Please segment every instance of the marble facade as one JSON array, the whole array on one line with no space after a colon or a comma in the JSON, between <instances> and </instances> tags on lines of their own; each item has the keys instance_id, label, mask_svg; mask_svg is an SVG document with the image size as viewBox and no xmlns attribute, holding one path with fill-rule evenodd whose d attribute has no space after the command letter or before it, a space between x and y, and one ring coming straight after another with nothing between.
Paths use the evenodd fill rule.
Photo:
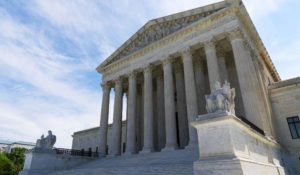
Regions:
<instances>
[{"instance_id":1,"label":"marble facade","mask_svg":"<svg viewBox=\"0 0 300 175\"><path fill-rule=\"evenodd\" d=\"M293 169L299 172L300 143L298 139L291 139L286 118L293 116L300 116L299 105L300 82L298 78L282 82L241 0L226 0L221 2L152 20L147 23L101 64L97 67L97 71L102 75L102 101L100 123L97 136L100 156L106 157L106 149L109 139L109 155L122 155L141 154L155 152L167 152L171 150L197 148L201 147L199 151L201 156L201 149L203 153L212 149L216 152L221 152L225 149L231 150L235 155L238 151L251 159L267 165L262 166L258 174L263 174L271 164L278 167L278 174L284 174L282 167L284 161L277 157L273 159L267 151L273 149L287 155L286 164L291 160ZM190 124L195 122L197 117L207 114L206 108L205 95L214 90L216 81L223 83L227 80L235 90L234 108L235 114L230 114L221 122L212 122L211 126L199 126L198 131ZM234 144L241 148L230 148L229 142L226 148L221 145L214 145L218 140L214 133L221 134L225 128L229 138L234 140ZM111 92L114 91L114 98L113 121L110 133L108 137L108 127L109 101ZM126 127L122 126L122 104L126 96L127 100ZM200 168L206 165L199 163L198 171L208 175ZM199 137L204 143L198 143ZM125 151L123 145L124 140L126 144ZM247 151L242 146L249 147ZM211 138L215 139L208 144ZM245 171L251 174L250 169ZM227 143L223 137L222 142ZM274 174L272 169L269 174ZM216 131L210 132L210 128Z\"/></svg>"},{"instance_id":2,"label":"marble facade","mask_svg":"<svg viewBox=\"0 0 300 175\"><path fill-rule=\"evenodd\" d=\"M262 43L254 42L251 29L241 23L242 12L237 4L233 3L225 10L221 6L230 2L226 1L205 7L205 12L197 14L195 9L193 15L181 17L174 15L169 19L153 20L151 25L146 24L142 34L139 30L140 37L133 39L135 35L97 68L98 72L102 74L102 85L103 93L100 130L100 144L99 151L103 155L107 137L107 131L110 89L114 89L113 136L115 142L112 147L114 155L120 155L121 125L123 94L128 92L128 108L126 153L148 152L196 146L197 140L196 130L189 123L193 122L197 116L205 111L204 94L213 89L215 82L228 80L237 89L237 99L240 103L236 106L237 116L245 118L259 128L268 136L273 137L270 126L270 119L266 117L262 108L259 91L255 82L259 84L257 75L251 74L254 62L266 67L271 76L268 78L272 81L276 81L280 78L275 69L271 67L272 63L269 57L262 59L257 47L262 47ZM183 23L176 32L168 33L164 27L153 33L153 29L167 21L179 21L183 19ZM142 106L137 105L137 100L142 97ZM157 40L153 39L157 35L164 36ZM138 145L143 145L142 149L138 149ZM144 37L149 39L140 41ZM163 137L158 135L162 132ZM141 127L142 132L137 129Z\"/></svg>"}]
</instances>

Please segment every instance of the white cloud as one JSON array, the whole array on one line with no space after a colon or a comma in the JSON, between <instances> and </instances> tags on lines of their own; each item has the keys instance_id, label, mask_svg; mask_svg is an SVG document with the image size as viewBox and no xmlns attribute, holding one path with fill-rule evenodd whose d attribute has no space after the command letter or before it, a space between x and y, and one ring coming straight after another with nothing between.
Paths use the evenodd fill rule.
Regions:
<instances>
[{"instance_id":1,"label":"white cloud","mask_svg":"<svg viewBox=\"0 0 300 175\"><path fill-rule=\"evenodd\" d=\"M247 0L243 1L246 7L248 12L253 20L261 20L272 12L277 11L279 10L281 5L290 1L293 1L291 0L263 0L265 1L257 0Z\"/></svg>"},{"instance_id":2,"label":"white cloud","mask_svg":"<svg viewBox=\"0 0 300 175\"><path fill-rule=\"evenodd\" d=\"M35 12L49 21L56 26L60 27L64 30L69 30L73 32L76 31L76 33L86 33L93 32L97 33L102 31L103 24L101 19L97 19L97 17L101 17L101 12L98 7L97 1L87 1L77 0L71 1L67 3L57 0L47 1L41 1L37 0L39 1L35 1L35 6L29 7Z\"/></svg>"},{"instance_id":3,"label":"white cloud","mask_svg":"<svg viewBox=\"0 0 300 175\"><path fill-rule=\"evenodd\" d=\"M93 90L86 86L81 86L77 74L83 71L90 71L92 64L80 64L86 60L81 61L76 58L63 55L55 50L52 46L55 41L34 27L22 24L17 21L1 8L0 14L3 20L0 25L0 36L1 40L0 49L0 71L1 75L0 94L1 98L0 105L1 120L0 124L1 136L2 137L18 140L33 141L48 129L52 129L59 139L57 145L67 147L71 146L71 135L74 131L88 127L97 126L99 122L100 100L100 93ZM14 84L12 88L6 87L5 83ZM92 70L97 66L94 63Z\"/></svg>"},{"instance_id":4,"label":"white cloud","mask_svg":"<svg viewBox=\"0 0 300 175\"><path fill-rule=\"evenodd\" d=\"M280 75L282 79L286 79L293 78L299 76L300 76L300 71L299 67L300 63L300 56L299 51L300 45L300 33L298 33L299 35L294 37L291 42L288 42L284 44L280 42L278 42L274 45L270 51L270 53Z\"/></svg>"},{"instance_id":5,"label":"white cloud","mask_svg":"<svg viewBox=\"0 0 300 175\"><path fill-rule=\"evenodd\" d=\"M30 139L30 140L34 139L37 134L37 133L41 133L41 129L37 124L37 123L24 117L17 108L14 107L6 104L0 104L0 109L2 109L0 115L1 120L0 129L0 137L4 137L5 138L9 137L13 138L17 140L23 140L24 137Z\"/></svg>"},{"instance_id":6,"label":"white cloud","mask_svg":"<svg viewBox=\"0 0 300 175\"><path fill-rule=\"evenodd\" d=\"M155 1L150 1L150 6L156 14L155 13L156 18L159 17L164 16L183 11L188 10L206 5L207 5L214 3L222 1L220 0L207 0L203 1L185 0L186 1L179 0L175 0L171 1L167 0L153 0Z\"/></svg>"}]
</instances>

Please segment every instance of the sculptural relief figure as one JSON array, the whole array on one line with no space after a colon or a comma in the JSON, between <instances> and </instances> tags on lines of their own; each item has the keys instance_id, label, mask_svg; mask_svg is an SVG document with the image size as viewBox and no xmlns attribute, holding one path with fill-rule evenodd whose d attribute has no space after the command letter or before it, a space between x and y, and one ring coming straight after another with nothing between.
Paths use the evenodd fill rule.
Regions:
<instances>
[{"instance_id":1,"label":"sculptural relief figure","mask_svg":"<svg viewBox=\"0 0 300 175\"><path fill-rule=\"evenodd\" d=\"M38 139L36 143L36 147L43 147L41 146L45 144L44 134L43 134L40 139Z\"/></svg>"},{"instance_id":2,"label":"sculptural relief figure","mask_svg":"<svg viewBox=\"0 0 300 175\"><path fill-rule=\"evenodd\" d=\"M50 129L48 132L48 136L45 138L43 134L40 139L37 140L36 145L37 148L50 149L52 149L54 144L55 144L56 140L56 136L52 134L52 132Z\"/></svg>"},{"instance_id":3,"label":"sculptural relief figure","mask_svg":"<svg viewBox=\"0 0 300 175\"><path fill-rule=\"evenodd\" d=\"M208 95L205 96L206 100L206 109L208 113L221 112L227 112L231 114L235 115L235 109L234 111L235 106L234 102L235 94L235 90L234 88L230 89L230 82L229 84L226 80L222 87L221 86L219 82L217 81L215 84L215 89L210 93L212 94Z\"/></svg>"}]
</instances>

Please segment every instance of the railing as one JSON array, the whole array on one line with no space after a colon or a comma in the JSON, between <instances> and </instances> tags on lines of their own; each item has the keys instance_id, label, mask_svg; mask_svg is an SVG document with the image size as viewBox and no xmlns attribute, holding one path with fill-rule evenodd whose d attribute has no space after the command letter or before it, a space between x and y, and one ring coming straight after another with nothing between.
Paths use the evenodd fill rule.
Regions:
<instances>
[{"instance_id":1,"label":"railing","mask_svg":"<svg viewBox=\"0 0 300 175\"><path fill-rule=\"evenodd\" d=\"M53 150L57 151L56 152L56 154L67 155L78 156L93 157L98 157L98 152L87 151L81 150L68 149L60 148L54 148Z\"/></svg>"}]
</instances>

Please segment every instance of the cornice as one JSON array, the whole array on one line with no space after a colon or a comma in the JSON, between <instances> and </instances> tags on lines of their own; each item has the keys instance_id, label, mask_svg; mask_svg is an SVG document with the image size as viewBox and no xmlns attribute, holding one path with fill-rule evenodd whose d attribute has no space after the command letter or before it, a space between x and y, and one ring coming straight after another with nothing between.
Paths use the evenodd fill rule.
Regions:
<instances>
[{"instance_id":1,"label":"cornice","mask_svg":"<svg viewBox=\"0 0 300 175\"><path fill-rule=\"evenodd\" d=\"M272 84L268 87L271 91L273 89L284 88L290 86L298 85L299 87L300 83L300 77L297 77L293 78L277 82L276 82Z\"/></svg>"}]
</instances>

